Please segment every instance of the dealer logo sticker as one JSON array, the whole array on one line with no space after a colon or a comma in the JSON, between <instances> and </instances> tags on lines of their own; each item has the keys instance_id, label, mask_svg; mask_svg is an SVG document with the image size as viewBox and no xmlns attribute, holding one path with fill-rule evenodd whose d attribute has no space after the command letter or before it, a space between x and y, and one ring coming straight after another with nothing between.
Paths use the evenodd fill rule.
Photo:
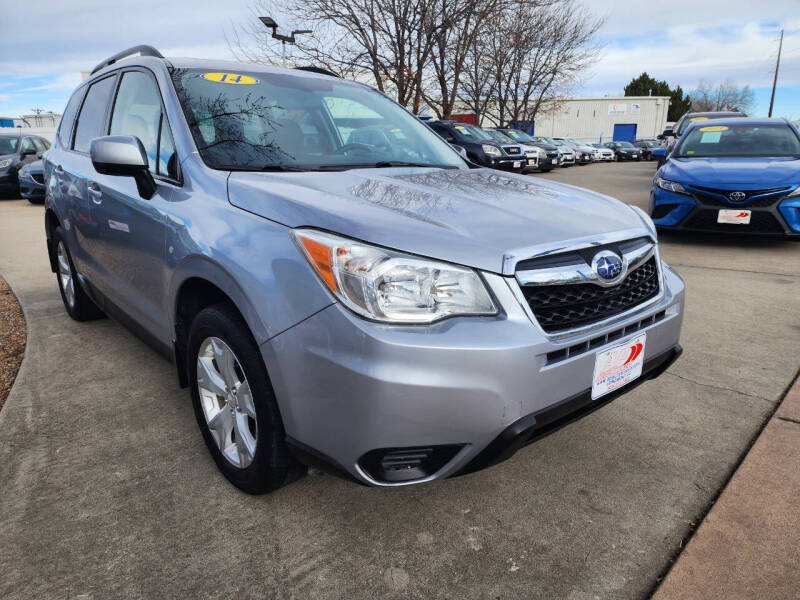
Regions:
<instances>
[{"instance_id":1,"label":"dealer logo sticker","mask_svg":"<svg viewBox=\"0 0 800 600\"><path fill-rule=\"evenodd\" d=\"M642 334L625 343L597 353L595 363L592 387L592 399L596 399L628 384L641 376L643 365L646 334Z\"/></svg>"}]
</instances>

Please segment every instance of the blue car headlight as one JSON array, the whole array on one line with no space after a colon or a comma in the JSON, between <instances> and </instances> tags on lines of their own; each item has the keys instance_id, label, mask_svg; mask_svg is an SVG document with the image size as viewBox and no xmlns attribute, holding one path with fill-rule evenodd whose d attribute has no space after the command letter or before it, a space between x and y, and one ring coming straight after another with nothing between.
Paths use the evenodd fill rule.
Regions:
<instances>
[{"instance_id":1,"label":"blue car headlight","mask_svg":"<svg viewBox=\"0 0 800 600\"><path fill-rule=\"evenodd\" d=\"M10 158L6 159L0 160L0 169L4 169L11 165L12 161L13 163L13 158Z\"/></svg>"},{"instance_id":2,"label":"blue car headlight","mask_svg":"<svg viewBox=\"0 0 800 600\"><path fill-rule=\"evenodd\" d=\"M800 185L798 185L794 190L785 197L785 199L796 198L800 198Z\"/></svg>"},{"instance_id":3,"label":"blue car headlight","mask_svg":"<svg viewBox=\"0 0 800 600\"><path fill-rule=\"evenodd\" d=\"M684 194L688 194L688 192L680 183L664 179L659 176L656 176L655 182L658 187L665 190L670 192Z\"/></svg>"}]
</instances>

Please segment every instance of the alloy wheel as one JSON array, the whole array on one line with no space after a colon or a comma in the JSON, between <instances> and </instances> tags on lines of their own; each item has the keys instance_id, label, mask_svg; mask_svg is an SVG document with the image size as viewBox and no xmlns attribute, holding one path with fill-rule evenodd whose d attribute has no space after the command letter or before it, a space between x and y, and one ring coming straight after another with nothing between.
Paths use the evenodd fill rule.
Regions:
<instances>
[{"instance_id":1,"label":"alloy wheel","mask_svg":"<svg viewBox=\"0 0 800 600\"><path fill-rule=\"evenodd\" d=\"M258 437L255 405L249 384L238 359L233 351L222 339L215 337L207 337L200 345L197 358L197 382L200 401L208 428L222 455L235 467L246 468L251 464L255 456Z\"/></svg>"},{"instance_id":2,"label":"alloy wheel","mask_svg":"<svg viewBox=\"0 0 800 600\"><path fill-rule=\"evenodd\" d=\"M57 247L57 257L59 282L61 286L67 304L69 308L74 308L75 302L75 286L70 264L66 249L63 242L59 241Z\"/></svg>"}]
</instances>

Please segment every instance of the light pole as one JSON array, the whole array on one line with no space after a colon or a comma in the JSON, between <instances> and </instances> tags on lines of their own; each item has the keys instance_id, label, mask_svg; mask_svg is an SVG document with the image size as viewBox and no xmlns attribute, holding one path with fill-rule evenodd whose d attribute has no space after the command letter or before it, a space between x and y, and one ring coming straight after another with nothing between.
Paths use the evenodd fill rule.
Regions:
<instances>
[{"instance_id":1,"label":"light pole","mask_svg":"<svg viewBox=\"0 0 800 600\"><path fill-rule=\"evenodd\" d=\"M286 43L295 44L296 42L296 35L301 34L307 34L312 33L312 30L293 30L289 36L277 33L278 23L270 17L263 16L258 19L263 23L265 27L272 30L271 37L282 42L282 66L286 68Z\"/></svg>"}]
</instances>

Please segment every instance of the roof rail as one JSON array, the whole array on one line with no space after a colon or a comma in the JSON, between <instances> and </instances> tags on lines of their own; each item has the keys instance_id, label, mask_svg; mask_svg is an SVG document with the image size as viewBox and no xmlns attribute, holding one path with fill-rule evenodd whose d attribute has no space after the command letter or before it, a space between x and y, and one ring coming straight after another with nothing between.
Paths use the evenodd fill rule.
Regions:
<instances>
[{"instance_id":1,"label":"roof rail","mask_svg":"<svg viewBox=\"0 0 800 600\"><path fill-rule=\"evenodd\" d=\"M91 75L104 68L113 64L119 60L137 54L141 56L148 56L160 58L165 58L155 47L148 45L138 45L122 51L108 58L97 65L91 72Z\"/></svg>"},{"instance_id":2,"label":"roof rail","mask_svg":"<svg viewBox=\"0 0 800 600\"><path fill-rule=\"evenodd\" d=\"M319 74L331 76L335 77L340 78L340 76L333 72L329 70L320 67L312 66L301 66L299 67L295 67L294 66L295 70L299 70Z\"/></svg>"}]
</instances>

